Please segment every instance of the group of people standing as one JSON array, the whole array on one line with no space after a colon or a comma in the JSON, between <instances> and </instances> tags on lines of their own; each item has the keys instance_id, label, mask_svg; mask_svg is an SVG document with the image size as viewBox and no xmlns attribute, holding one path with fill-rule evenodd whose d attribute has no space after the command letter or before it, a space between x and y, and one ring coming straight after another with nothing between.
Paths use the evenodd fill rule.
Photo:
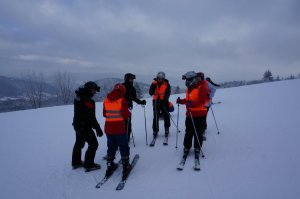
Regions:
<instances>
[{"instance_id":1,"label":"group of people standing","mask_svg":"<svg viewBox=\"0 0 300 199\"><path fill-rule=\"evenodd\" d=\"M124 82L116 84L113 89L104 100L103 105L103 115L105 119L104 131L107 138L107 165L106 176L111 175L118 165L114 162L116 151L120 150L123 168L123 174L122 179L126 178L131 167L129 160L130 149L129 146L130 136L132 131L131 124L131 113L133 106L133 101L141 105L146 105L146 100L142 100L137 97L136 90L133 85L136 75L127 72L124 77ZM98 143L96 135L99 137L103 136L103 132L96 118L95 101L92 99L96 92L100 92L100 88L95 82L89 81L75 91L76 96L74 100L74 113L73 124L76 134L76 140L73 148L72 159L72 163L73 169L84 167L86 172L94 170L101 169L100 165L94 162L96 151L98 147ZM195 156L199 157L199 153L203 142L204 132L206 128L206 117L215 89L212 84L204 79L204 74L191 71L183 75L182 79L186 82L186 98L182 99L178 98L175 103L186 105L186 131L184 141L184 155L187 155L192 145L193 136L194 139ZM153 80L148 93L153 97L153 122L152 126L153 132L153 138L157 137L159 130L159 115L163 115L165 137L168 137L170 125L169 100L171 92L171 87L166 77L164 72L159 72ZM84 161L81 160L81 152L86 142L88 143L88 147L86 151ZM95 135L93 129L97 132Z\"/></svg>"}]
</instances>

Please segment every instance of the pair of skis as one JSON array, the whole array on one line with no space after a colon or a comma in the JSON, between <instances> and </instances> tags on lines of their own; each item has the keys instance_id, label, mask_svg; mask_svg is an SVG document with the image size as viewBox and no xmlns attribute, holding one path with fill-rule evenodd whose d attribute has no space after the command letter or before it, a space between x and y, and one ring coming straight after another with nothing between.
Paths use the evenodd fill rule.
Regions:
<instances>
[{"instance_id":1,"label":"pair of skis","mask_svg":"<svg viewBox=\"0 0 300 199\"><path fill-rule=\"evenodd\" d=\"M177 168L177 170L182 171L184 168L187 157L188 156L184 156L184 158L183 156ZM193 167L195 171L200 171L200 162L199 157L197 158L195 158L194 167Z\"/></svg>"},{"instance_id":2,"label":"pair of skis","mask_svg":"<svg viewBox=\"0 0 300 199\"><path fill-rule=\"evenodd\" d=\"M131 163L131 169L130 169L126 178L121 180L118 184L116 188L116 190L122 190L124 188L128 177L134 167L139 159L139 155L137 154L136 154L133 159ZM104 176L100 181L101 182L97 183L96 188L98 188L102 187L113 174L121 164L122 162L122 160L121 160L117 163L117 167L112 174L108 176Z\"/></svg>"},{"instance_id":3,"label":"pair of skis","mask_svg":"<svg viewBox=\"0 0 300 199\"><path fill-rule=\"evenodd\" d=\"M150 147L154 147L155 146L156 138L153 138L153 139L150 144ZM165 137L164 140L163 145L166 145L164 146L168 145L168 137Z\"/></svg>"}]
</instances>

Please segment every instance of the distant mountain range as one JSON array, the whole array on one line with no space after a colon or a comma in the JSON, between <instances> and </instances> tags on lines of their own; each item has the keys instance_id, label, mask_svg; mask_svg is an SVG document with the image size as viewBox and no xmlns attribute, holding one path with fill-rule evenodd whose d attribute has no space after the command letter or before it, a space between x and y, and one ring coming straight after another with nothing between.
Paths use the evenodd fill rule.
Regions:
<instances>
[{"instance_id":1,"label":"distant mountain range","mask_svg":"<svg viewBox=\"0 0 300 199\"><path fill-rule=\"evenodd\" d=\"M24 80L19 78L15 78L0 76L0 112L4 112L11 111L27 109L31 108L31 107L26 100L26 96L24 90ZM115 84L124 82L124 80L119 78L103 78L95 81L101 88L99 93L96 94L94 98L97 101L102 101L106 96L108 92L110 92ZM43 94L45 96L43 100L42 107L53 106L63 104L58 102L57 97L55 85L45 82L43 84L44 90ZM134 87L136 88L138 97L140 98L149 97L148 92L151 84L147 84L134 81ZM81 85L77 83L74 83L74 90ZM175 87L171 87L172 93L176 92L175 91ZM71 99L70 104L74 103ZM183 90L180 91L183 92Z\"/></svg>"}]
</instances>

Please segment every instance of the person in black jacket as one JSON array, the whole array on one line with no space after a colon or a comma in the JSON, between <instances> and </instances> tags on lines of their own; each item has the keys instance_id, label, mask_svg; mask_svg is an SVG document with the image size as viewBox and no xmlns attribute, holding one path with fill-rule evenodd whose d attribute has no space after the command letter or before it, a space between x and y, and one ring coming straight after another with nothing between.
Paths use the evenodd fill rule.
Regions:
<instances>
[{"instance_id":1,"label":"person in black jacket","mask_svg":"<svg viewBox=\"0 0 300 199\"><path fill-rule=\"evenodd\" d=\"M83 87L79 87L75 92L76 96L74 100L74 109L73 126L75 130L76 134L76 140L73 149L72 158L72 162L73 170L80 167L84 167L86 172L98 169L102 167L98 164L94 163L95 154L98 147L98 142L93 130L94 128L98 137L101 137L103 134L102 130L96 118L95 113L95 102L92 98L95 94L95 93L100 91L100 87L95 83L90 81L86 83ZM88 148L85 154L84 163L81 159L81 152L86 142L88 143Z\"/></svg>"},{"instance_id":2,"label":"person in black jacket","mask_svg":"<svg viewBox=\"0 0 300 199\"><path fill-rule=\"evenodd\" d=\"M131 111L133 107L133 101L137 103L137 104L146 105L146 100L142 100L138 99L136 92L136 90L133 85L134 81L134 80L136 77L135 75L131 73L127 73L124 77L124 81L123 85L125 86L126 90L125 97L128 103L128 107ZM125 124L127 129L128 139L128 143L130 140L130 138L132 130L131 120L131 116L125 120Z\"/></svg>"},{"instance_id":3,"label":"person in black jacket","mask_svg":"<svg viewBox=\"0 0 300 199\"><path fill-rule=\"evenodd\" d=\"M166 137L168 137L169 133L170 121L170 116L168 111L169 103L169 99L171 92L169 81L165 78L165 73L163 72L159 72L156 77L153 81L150 87L149 92L150 95L153 96L153 126L152 124L154 138L156 138L159 130L159 124L158 117L161 112L164 118L165 136Z\"/></svg>"}]
</instances>

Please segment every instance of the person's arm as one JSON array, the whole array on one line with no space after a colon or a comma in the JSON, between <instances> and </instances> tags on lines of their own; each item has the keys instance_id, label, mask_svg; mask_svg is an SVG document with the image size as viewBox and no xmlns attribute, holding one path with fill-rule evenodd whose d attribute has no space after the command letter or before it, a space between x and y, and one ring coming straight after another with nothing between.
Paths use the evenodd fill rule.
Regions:
<instances>
[{"instance_id":1,"label":"person's arm","mask_svg":"<svg viewBox=\"0 0 300 199\"><path fill-rule=\"evenodd\" d=\"M169 83L167 83L167 87L165 92L164 99L166 101L168 101L171 93L171 87Z\"/></svg>"},{"instance_id":2,"label":"person's arm","mask_svg":"<svg viewBox=\"0 0 300 199\"><path fill-rule=\"evenodd\" d=\"M157 82L158 81L154 80L151 85L149 91L150 96L154 95L155 93L155 91L157 86Z\"/></svg>"}]
</instances>

